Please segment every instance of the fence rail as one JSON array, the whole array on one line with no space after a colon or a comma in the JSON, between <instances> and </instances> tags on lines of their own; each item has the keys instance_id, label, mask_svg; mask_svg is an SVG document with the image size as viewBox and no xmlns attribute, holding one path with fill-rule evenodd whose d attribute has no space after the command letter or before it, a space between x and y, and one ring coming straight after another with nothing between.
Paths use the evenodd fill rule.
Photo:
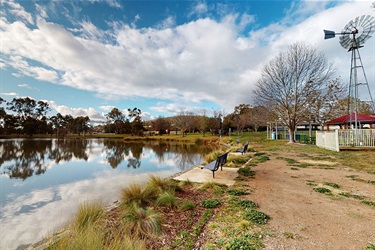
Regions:
<instances>
[{"instance_id":1,"label":"fence rail","mask_svg":"<svg viewBox=\"0 0 375 250\"><path fill-rule=\"evenodd\" d=\"M341 147L375 147L375 129L348 129L346 130L338 130L339 135L338 133L339 145Z\"/></svg>"}]
</instances>

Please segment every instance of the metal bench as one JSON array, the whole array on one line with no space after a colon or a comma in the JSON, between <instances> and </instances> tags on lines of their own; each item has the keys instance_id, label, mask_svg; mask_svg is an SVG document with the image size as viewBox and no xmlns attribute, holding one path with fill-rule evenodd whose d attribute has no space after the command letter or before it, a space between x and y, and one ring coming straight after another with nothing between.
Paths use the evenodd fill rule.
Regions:
<instances>
[{"instance_id":1,"label":"metal bench","mask_svg":"<svg viewBox=\"0 0 375 250\"><path fill-rule=\"evenodd\" d=\"M214 176L215 170L216 172L219 168L220 167L222 172L222 166L227 162L227 158L228 152L227 152L223 154L218 156L216 161L213 161L202 167L203 170L203 168L211 170L213 174L213 178L215 178Z\"/></svg>"},{"instance_id":2,"label":"metal bench","mask_svg":"<svg viewBox=\"0 0 375 250\"><path fill-rule=\"evenodd\" d=\"M245 153L248 147L249 142L247 140L246 143L245 143L243 148L237 150L236 152L239 152L243 154Z\"/></svg>"}]
</instances>

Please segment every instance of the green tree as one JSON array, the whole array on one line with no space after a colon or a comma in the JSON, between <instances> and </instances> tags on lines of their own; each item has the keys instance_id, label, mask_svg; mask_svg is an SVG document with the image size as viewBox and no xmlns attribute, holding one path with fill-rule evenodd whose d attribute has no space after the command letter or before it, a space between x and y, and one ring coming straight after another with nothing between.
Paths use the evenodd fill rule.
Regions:
<instances>
[{"instance_id":1,"label":"green tree","mask_svg":"<svg viewBox=\"0 0 375 250\"><path fill-rule=\"evenodd\" d=\"M132 135L143 135L144 129L143 123L141 117L142 112L138 107L137 109L136 107L132 109L128 109L128 115L132 121L130 122L131 126L131 131Z\"/></svg>"}]
</instances>

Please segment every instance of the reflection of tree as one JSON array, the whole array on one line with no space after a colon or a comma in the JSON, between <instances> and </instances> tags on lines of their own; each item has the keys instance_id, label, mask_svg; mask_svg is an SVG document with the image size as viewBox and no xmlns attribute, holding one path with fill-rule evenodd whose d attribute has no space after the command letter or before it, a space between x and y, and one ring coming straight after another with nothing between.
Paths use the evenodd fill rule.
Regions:
<instances>
[{"instance_id":1,"label":"reflection of tree","mask_svg":"<svg viewBox=\"0 0 375 250\"><path fill-rule=\"evenodd\" d=\"M91 150L98 145L102 145L106 160L111 167L115 169L127 158L127 167L136 169L141 167L141 160L144 148L149 148L155 153L160 163L169 160L173 160L179 169L184 170L200 162L202 155L209 153L211 149L207 147L198 146L194 144L180 144L169 142L162 143L158 142L150 142L146 144L138 142L126 143L121 140L91 140L69 139L51 140L6 140L0 141L0 152L2 152L0 159L0 172L7 175L11 178L16 178L24 180L33 175L39 175L46 172L47 161L53 161L57 163L70 161L75 158L87 161Z\"/></svg>"},{"instance_id":2,"label":"reflection of tree","mask_svg":"<svg viewBox=\"0 0 375 250\"><path fill-rule=\"evenodd\" d=\"M52 142L51 140L42 141L36 140L21 140L19 141L6 141L2 142L3 152L2 157L0 162L0 166L4 164L5 162L9 162L10 164L3 167L3 173L7 175L11 178L19 178L24 180L34 174L37 175L43 174L46 170L45 161L45 154L51 150Z\"/></svg>"}]
</instances>

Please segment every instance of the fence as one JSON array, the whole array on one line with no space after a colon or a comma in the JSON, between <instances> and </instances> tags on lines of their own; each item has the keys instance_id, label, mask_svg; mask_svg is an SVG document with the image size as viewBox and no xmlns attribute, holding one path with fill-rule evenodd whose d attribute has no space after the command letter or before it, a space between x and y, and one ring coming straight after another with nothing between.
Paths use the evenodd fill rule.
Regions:
<instances>
[{"instance_id":1,"label":"fence","mask_svg":"<svg viewBox=\"0 0 375 250\"><path fill-rule=\"evenodd\" d=\"M338 130L334 130L336 131L317 131L316 134L316 145L323 148L339 152L339 136Z\"/></svg>"},{"instance_id":2,"label":"fence","mask_svg":"<svg viewBox=\"0 0 375 250\"><path fill-rule=\"evenodd\" d=\"M375 147L375 129L349 129L345 130L340 130L338 131L339 135L339 143L340 147Z\"/></svg>"},{"instance_id":3,"label":"fence","mask_svg":"<svg viewBox=\"0 0 375 250\"><path fill-rule=\"evenodd\" d=\"M346 130L324 131L317 131L316 136L316 146L324 148L331 150L338 151L342 148L347 148L351 147L360 148L375 148L375 129L344 129Z\"/></svg>"}]
</instances>

